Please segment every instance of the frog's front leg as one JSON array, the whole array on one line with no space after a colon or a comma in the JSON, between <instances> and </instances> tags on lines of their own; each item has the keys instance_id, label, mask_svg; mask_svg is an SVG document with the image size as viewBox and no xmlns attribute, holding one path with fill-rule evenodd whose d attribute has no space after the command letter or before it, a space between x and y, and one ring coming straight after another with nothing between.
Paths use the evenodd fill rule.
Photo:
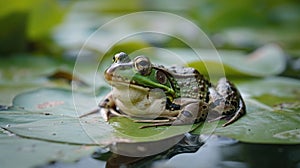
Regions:
<instances>
[{"instance_id":1,"label":"frog's front leg","mask_svg":"<svg viewBox=\"0 0 300 168\"><path fill-rule=\"evenodd\" d=\"M107 95L106 95L104 99L98 104L98 108L95 109L91 111L80 116L78 117L80 118L96 113L100 112L100 113L102 117L105 121L108 121L111 116L124 116L118 112L116 108L115 102L112 97L112 92L111 92Z\"/></svg>"},{"instance_id":2,"label":"frog's front leg","mask_svg":"<svg viewBox=\"0 0 300 168\"><path fill-rule=\"evenodd\" d=\"M180 104L181 108L178 111L178 115L175 117L170 117L169 120L165 121L156 120L152 120L153 124L150 124L139 127L142 128L152 127L161 126L180 125L192 124L196 122L203 121L206 119L208 112L208 107L207 103L202 102L198 100L189 98L181 98L174 100L175 105L176 104Z\"/></svg>"},{"instance_id":3,"label":"frog's front leg","mask_svg":"<svg viewBox=\"0 0 300 168\"><path fill-rule=\"evenodd\" d=\"M231 124L237 120L246 113L246 107L243 98L242 98L240 93L236 87L229 81L225 78L223 78L218 81L216 88L210 88L210 100L209 105L210 103L209 110L211 112L216 112L221 115L221 116L213 120L223 119L225 118L229 120L224 124L223 125L224 127L230 124Z\"/></svg>"},{"instance_id":4,"label":"frog's front leg","mask_svg":"<svg viewBox=\"0 0 300 168\"><path fill-rule=\"evenodd\" d=\"M179 101L181 101L182 107L176 119L172 124L173 125L179 125L192 124L196 122L205 121L206 118L208 113L208 107L207 103L203 102L199 100L188 98L180 98Z\"/></svg>"}]
</instances>

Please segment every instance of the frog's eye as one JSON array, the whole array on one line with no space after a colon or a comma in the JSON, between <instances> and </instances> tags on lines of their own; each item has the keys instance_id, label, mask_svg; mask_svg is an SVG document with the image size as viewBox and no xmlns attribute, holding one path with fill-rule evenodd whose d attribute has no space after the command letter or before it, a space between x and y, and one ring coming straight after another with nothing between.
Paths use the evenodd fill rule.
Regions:
<instances>
[{"instance_id":1,"label":"frog's eye","mask_svg":"<svg viewBox=\"0 0 300 168\"><path fill-rule=\"evenodd\" d=\"M139 56L135 58L134 61L134 67L140 74L145 75L149 75L151 72L152 65L150 61L147 57L141 56Z\"/></svg>"},{"instance_id":2,"label":"frog's eye","mask_svg":"<svg viewBox=\"0 0 300 168\"><path fill-rule=\"evenodd\" d=\"M123 52L121 52L119 53L114 55L113 59L113 63L127 63L131 61L127 54Z\"/></svg>"},{"instance_id":3,"label":"frog's eye","mask_svg":"<svg viewBox=\"0 0 300 168\"><path fill-rule=\"evenodd\" d=\"M159 70L156 72L156 77L157 81L161 84L166 84L167 80L167 78L164 72Z\"/></svg>"}]
</instances>

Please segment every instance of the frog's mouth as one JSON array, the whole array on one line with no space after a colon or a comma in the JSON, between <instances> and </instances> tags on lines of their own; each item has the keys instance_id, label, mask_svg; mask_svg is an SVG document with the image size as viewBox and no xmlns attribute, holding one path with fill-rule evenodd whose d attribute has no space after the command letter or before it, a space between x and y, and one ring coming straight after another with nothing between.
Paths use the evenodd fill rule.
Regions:
<instances>
[{"instance_id":1,"label":"frog's mouth","mask_svg":"<svg viewBox=\"0 0 300 168\"><path fill-rule=\"evenodd\" d=\"M147 91L151 89L158 88L164 91L165 93L174 97L175 93L175 91L167 86L151 80L147 77L149 76L144 76L133 71L132 68L132 63L128 63L124 65L114 64L109 68L105 71L104 76L106 80L111 86L117 87L119 86L123 88L121 89L124 89L124 85L127 85L127 87L134 88L140 90Z\"/></svg>"},{"instance_id":2,"label":"frog's mouth","mask_svg":"<svg viewBox=\"0 0 300 168\"><path fill-rule=\"evenodd\" d=\"M122 70L116 69L121 67L117 64L115 65L113 65L105 71L104 76L106 80L111 86L116 87L120 87L124 88L124 86L140 90L147 91L151 89L151 87L139 83L135 80L134 79L135 73L131 71L132 65L130 64L123 66L122 65ZM126 69L127 68L129 69Z\"/></svg>"}]
</instances>

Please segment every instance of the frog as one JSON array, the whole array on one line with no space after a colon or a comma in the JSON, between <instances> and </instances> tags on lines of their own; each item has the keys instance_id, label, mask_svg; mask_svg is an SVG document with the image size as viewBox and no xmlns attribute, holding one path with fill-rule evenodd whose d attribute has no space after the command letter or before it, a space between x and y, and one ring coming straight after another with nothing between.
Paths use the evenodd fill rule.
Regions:
<instances>
[{"instance_id":1,"label":"frog","mask_svg":"<svg viewBox=\"0 0 300 168\"><path fill-rule=\"evenodd\" d=\"M246 114L246 107L240 92L234 84L224 77L219 80L215 86L203 75L195 68L175 65L168 67L158 64L152 63L148 57L141 55L131 59L124 51L113 55L113 63L104 71L104 77L108 84L111 85L112 89L99 104L97 109L90 113L99 111L106 122L113 116L121 116L131 118L134 122L147 123L139 128L183 125L198 123L206 120L209 114L213 114L214 118L208 120L211 122L217 120L225 119L227 121L221 126L225 127L233 123ZM89 113L81 116L81 117L91 114Z\"/></svg>"}]
</instances>

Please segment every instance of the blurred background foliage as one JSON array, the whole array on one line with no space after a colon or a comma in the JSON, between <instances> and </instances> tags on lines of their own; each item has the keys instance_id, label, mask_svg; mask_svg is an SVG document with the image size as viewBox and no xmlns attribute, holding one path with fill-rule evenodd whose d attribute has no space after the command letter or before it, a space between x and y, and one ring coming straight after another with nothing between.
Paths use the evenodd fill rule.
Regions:
<instances>
[{"instance_id":1,"label":"blurred background foliage","mask_svg":"<svg viewBox=\"0 0 300 168\"><path fill-rule=\"evenodd\" d=\"M89 61L100 60L96 58L103 54L110 55L120 51L124 51L129 53L142 48L152 47L165 48L178 52L181 57L188 58L191 52L186 44L175 39L166 37L160 38L149 38L149 36L143 36L136 38L121 40L108 51L101 43L109 44L119 31L126 30L138 25L133 21L106 32L101 32L101 40L85 43L91 35L103 25L118 17L135 12L144 11L158 11L169 12L183 17L198 25L210 39L223 57L228 57L221 63L228 64L225 66L226 75L237 74L245 80L244 85L239 85L242 90L253 95L258 100L274 108L275 102L282 109L284 104L292 106L284 112L289 117L291 110L298 112L299 106L299 92L296 88L298 80L277 77L273 80L268 77L282 75L300 79L300 0L246 0L240 1L230 0L224 1L202 0L190 0L186 1L178 0L119 0L115 1L107 0L2 0L0 7L0 108L6 109L6 105L10 105L15 96L25 91L43 87L70 88L70 81L77 82L79 86L91 86L85 89L91 92L100 87L98 91L109 90L101 79L102 73L96 77L88 62L82 65L87 69L82 74L78 73L71 74L74 69L74 63L79 52L91 59ZM37 162L45 162L53 157L51 153L43 152L44 147L52 149L62 149L70 154L68 146L64 144L60 147L47 141L46 145L42 144L42 148L36 148L47 156L41 155L37 152L37 157L31 157L31 164L36 166ZM22 159L19 148L11 151L11 143L4 144L10 149L2 152L7 158L15 157ZM282 146L268 149L264 156L270 156L273 164L277 164L276 159L272 158L273 150L284 155ZM174 25L169 25L162 20L155 22L148 20L142 20L146 23L156 24L172 31ZM276 124L269 124L272 130L274 125L279 129L292 125L296 121L290 122L287 119L286 123L280 122L283 126ZM253 118L264 123L271 121L253 113ZM28 138L21 138L13 145L27 143ZM19 122L24 120L6 114L8 118ZM252 105L249 109L255 112L259 105ZM175 32L179 34L189 33L192 38L194 32ZM11 137L0 131L1 138ZM259 152L250 155L260 157ZM256 77L267 77L265 81ZM29 156L28 152L24 150L24 156ZM203 65L198 62L192 62L191 64ZM237 150L245 153L244 148ZM248 61L250 57L257 61ZM80 158L85 155L72 156ZM209 64L215 68L217 64ZM257 126L259 130L266 128ZM234 156L242 156L239 152ZM297 103L291 105L289 101ZM292 159L291 163L298 163ZM279 45L267 45L273 43ZM235 79L238 85L239 79ZM248 114L249 120L253 120ZM206 152L203 156L209 156ZM62 158L58 154L56 158ZM238 162L241 159L233 159ZM214 153L216 148L211 149ZM261 149L262 145L256 148ZM8 143L12 139L7 139ZM225 145L220 145L222 149ZM248 67L243 65L252 65ZM13 164L18 162L9 162ZM185 30L184 26L181 30ZM11 154L7 154L8 150Z\"/></svg>"},{"instance_id":2,"label":"blurred background foliage","mask_svg":"<svg viewBox=\"0 0 300 168\"><path fill-rule=\"evenodd\" d=\"M286 58L281 65L274 65L285 68L281 75L300 78L300 30L300 3L296 0L267 0L261 1L255 0L233 1L235 0L221 1L203 0L199 1L195 0L184 1L178 0L167 0L163 1L155 0L119 0L115 1L105 0L98 1L94 0L77 1L65 0L2 0L0 7L0 88L1 92L0 101L5 104L10 103L12 98L18 93L29 88L35 88L41 86L58 86L49 82L49 78L65 78L69 81L73 79L70 75L74 68L74 63L80 52L88 61L99 62L99 56L109 55L104 64L110 63L111 55L121 51L129 53L148 47L156 47L178 52L183 57L187 58L190 54L188 46L179 40L166 36L148 36L143 34L134 38L121 39L108 50L104 46L111 43L112 39L116 38L116 34L121 32L125 33L139 25L133 19L110 31L100 32L100 37L96 37L94 41L86 43L90 36L102 26L116 18L135 12L146 11L161 11L176 14L196 24L210 39L223 57L228 58L230 65L236 65L237 59L230 61L232 56L242 57L267 44L274 43L279 45L280 49L272 52L282 55L281 49ZM145 20L141 17L142 22L162 27L168 32L174 32L174 25L169 24L168 20ZM84 82L90 82L91 68L87 62L84 74L77 74ZM194 39L194 32L184 31L187 29L178 23L179 28L175 35L185 34ZM104 80L99 80L97 87L102 85ZM244 67L243 63L237 67ZM264 72L267 68L262 67ZM68 74L60 71L67 71ZM39 58L35 56L44 56ZM227 75L231 74L226 71Z\"/></svg>"},{"instance_id":3,"label":"blurred background foliage","mask_svg":"<svg viewBox=\"0 0 300 168\"><path fill-rule=\"evenodd\" d=\"M253 0L236 1L232 0L225 1L197 0L182 1L178 0L168 0L164 1L154 0L121 0L115 1L103 0L99 1L93 0L79 1L57 0L3 0L0 9L0 56L3 57L18 53L35 53L44 54L55 57L60 57L68 55L74 55L80 49L87 38L99 27L112 19L129 13L148 10L155 11L162 11L174 13L194 22L207 33L218 49L241 49L250 51L266 43L275 42L281 45L285 50L293 55L299 55L300 35L299 31L300 21L300 3L296 0L267 0L263 1ZM180 44L170 41L164 41L159 44L163 47L185 47ZM135 45L143 45L140 43L135 43ZM131 43L129 46L135 46ZM126 44L124 48L128 47Z\"/></svg>"}]
</instances>

